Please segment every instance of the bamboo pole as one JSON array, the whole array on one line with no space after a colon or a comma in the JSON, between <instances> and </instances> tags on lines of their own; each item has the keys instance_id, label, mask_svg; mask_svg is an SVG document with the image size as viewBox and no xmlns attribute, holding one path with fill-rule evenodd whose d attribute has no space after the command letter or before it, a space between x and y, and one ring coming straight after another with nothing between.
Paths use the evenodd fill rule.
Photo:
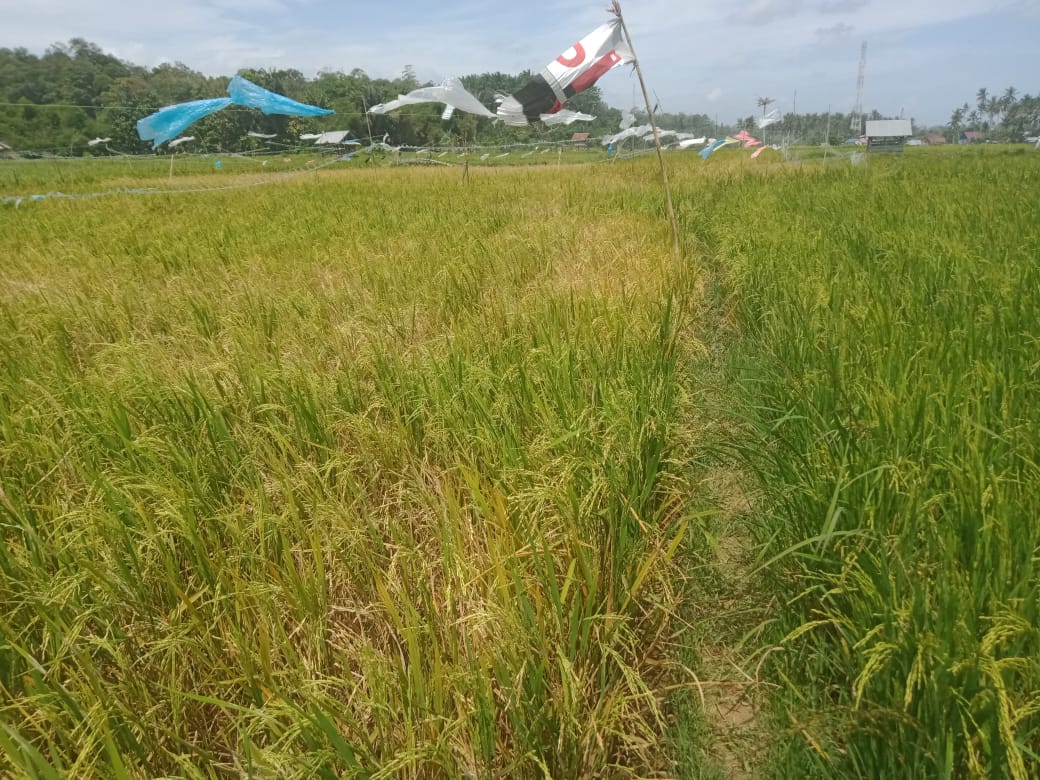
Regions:
<instances>
[{"instance_id":1,"label":"bamboo pole","mask_svg":"<svg viewBox=\"0 0 1040 780\"><path fill-rule=\"evenodd\" d=\"M649 95L632 40L623 16L619 0L612 0L612 11L619 21L628 46L632 54L636 72L644 98L650 124L653 132L655 145L660 167L667 208L667 214L671 228L673 241L673 250L677 260L681 258L679 235L662 149Z\"/></svg>"},{"instance_id":2,"label":"bamboo pole","mask_svg":"<svg viewBox=\"0 0 1040 780\"><path fill-rule=\"evenodd\" d=\"M830 104L828 106L826 132L824 147L824 162L826 162L830 146L830 140L831 110Z\"/></svg>"}]
</instances>

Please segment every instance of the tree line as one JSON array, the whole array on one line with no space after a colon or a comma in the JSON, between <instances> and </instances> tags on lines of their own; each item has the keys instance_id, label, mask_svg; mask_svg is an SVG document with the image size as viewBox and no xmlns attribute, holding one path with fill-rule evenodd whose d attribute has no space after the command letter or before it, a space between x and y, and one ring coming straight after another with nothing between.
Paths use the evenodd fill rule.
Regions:
<instances>
[{"instance_id":1,"label":"tree line","mask_svg":"<svg viewBox=\"0 0 1040 780\"><path fill-rule=\"evenodd\" d=\"M149 69L124 61L77 37L38 56L22 48L0 48L0 141L20 153L79 155L147 152L151 148L137 137L136 121L165 105L224 95L229 76L209 77L181 63L165 63ZM301 133L348 129L353 137L381 139L385 134L394 145L431 146L552 142L570 138L574 132L589 132L593 138L617 132L622 112L606 105L595 86L571 99L567 107L596 116L596 121L568 126L516 128L461 112L444 122L439 104L412 105L388 115L370 115L367 108L422 86L409 66L396 78L372 78L360 69L321 72L309 79L296 69L242 70L240 74L263 87L300 101L334 109L335 115L317 118L270 116L234 105L193 125L188 132L196 138L193 150L221 152L296 146ZM753 114L727 125L702 113L654 112L660 128L717 138L744 127L768 143L840 144L852 135L850 115L842 112L785 114L781 122L759 131ZM1040 131L1040 99L1009 87L999 94L979 88L974 107L966 103L954 110L947 125L914 129L941 134L955 143L967 129L979 132L984 140L1019 141ZM515 74L492 72L462 76L465 87L491 108L497 95L517 92L533 75L526 71ZM277 135L270 141L248 137L249 132ZM111 138L106 144L87 145L93 138ZM635 111L639 124L647 122L645 111ZM764 114L771 98L758 99ZM875 109L865 119L885 118Z\"/></svg>"},{"instance_id":2,"label":"tree line","mask_svg":"<svg viewBox=\"0 0 1040 780\"><path fill-rule=\"evenodd\" d=\"M1037 135L1040 130L1040 97L1027 94L1020 95L1015 87L1008 86L1002 93L992 93L985 87L979 88L976 94L974 108L967 101L952 111L948 127L951 134L958 137L965 131L976 131L984 139L1011 142L1021 142L1025 137Z\"/></svg>"},{"instance_id":3,"label":"tree line","mask_svg":"<svg viewBox=\"0 0 1040 780\"><path fill-rule=\"evenodd\" d=\"M943 136L949 143L957 143L968 130L978 133L978 140L1008 143L1021 142L1040 133L1040 97L1020 93L1015 87L1008 87L1001 93L992 93L986 88L978 89L974 108L967 102L952 111L949 121L943 125L921 126L912 119L915 135L934 134ZM851 114L829 112L824 114L784 114L782 122L760 133L782 136L794 143L837 145L855 135ZM737 126L750 129L755 128L755 117L751 115L737 120ZM862 117L867 121L889 118L874 110ZM774 100L768 98L759 98L759 105L764 110Z\"/></svg>"},{"instance_id":4,"label":"tree line","mask_svg":"<svg viewBox=\"0 0 1040 780\"><path fill-rule=\"evenodd\" d=\"M52 46L40 57L22 48L0 50L0 141L17 151L72 155L147 152L151 148L137 137L136 121L166 105L225 95L229 76L209 77L181 63L165 63L149 69L122 60L79 38ZM309 79L296 69L240 70L241 75L265 88L303 102L335 110L334 116L310 118L267 116L247 108L232 106L193 124L187 132L196 137L193 149L204 151L234 151L296 145L300 134L328 130L349 130L353 137L381 139L385 134L394 145L418 146L516 143L569 139L575 131L598 135L616 131L622 112L607 106L595 86L569 100L568 107L597 117L596 122L554 127L513 128L459 111L448 121L441 120L441 104L411 105L387 115L367 114L370 107L422 86L409 66L396 79L372 78L361 70L321 72ZM488 106L493 108L495 95L515 92L533 76L527 71L516 74L486 73L462 76L463 85ZM249 131L277 136L271 142L247 136ZM112 141L90 147L89 140L108 137Z\"/></svg>"}]
</instances>

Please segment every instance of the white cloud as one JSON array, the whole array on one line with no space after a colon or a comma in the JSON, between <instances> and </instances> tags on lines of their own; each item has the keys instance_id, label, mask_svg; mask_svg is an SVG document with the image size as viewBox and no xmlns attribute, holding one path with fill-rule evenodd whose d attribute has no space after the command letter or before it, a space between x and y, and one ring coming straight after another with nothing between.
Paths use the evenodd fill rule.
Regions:
<instances>
[{"instance_id":1,"label":"white cloud","mask_svg":"<svg viewBox=\"0 0 1040 780\"><path fill-rule=\"evenodd\" d=\"M801 0L752 0L738 11L731 14L728 19L736 24L763 25L782 19L794 17L801 11Z\"/></svg>"},{"instance_id":2,"label":"white cloud","mask_svg":"<svg viewBox=\"0 0 1040 780\"><path fill-rule=\"evenodd\" d=\"M871 0L826 0L815 7L820 13L827 14L845 14L857 11L865 7L870 4Z\"/></svg>"},{"instance_id":3,"label":"white cloud","mask_svg":"<svg viewBox=\"0 0 1040 780\"><path fill-rule=\"evenodd\" d=\"M815 34L818 41L823 45L832 45L847 42L854 28L850 25L844 22L839 22L827 27L823 27L815 29Z\"/></svg>"}]
</instances>

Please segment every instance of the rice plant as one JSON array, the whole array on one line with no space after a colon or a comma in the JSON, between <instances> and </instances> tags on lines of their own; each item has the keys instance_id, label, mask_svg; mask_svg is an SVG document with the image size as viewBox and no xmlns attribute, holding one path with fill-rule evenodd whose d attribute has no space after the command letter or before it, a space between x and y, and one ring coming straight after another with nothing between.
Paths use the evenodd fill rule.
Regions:
<instances>
[{"instance_id":1,"label":"rice plant","mask_svg":"<svg viewBox=\"0 0 1040 780\"><path fill-rule=\"evenodd\" d=\"M741 637L773 696L766 776L1030 777L1040 772L1040 631L1038 625L1040 240L1035 199L1040 158L998 152L919 154L852 165L788 164L735 151L710 158L668 156L686 257L673 261L651 161L490 168L416 167L309 170L264 186L214 190L213 181L261 181L246 162L186 169L182 179L205 192L38 202L0 212L0 774L93 777L459 777L712 776L697 707L676 707L668 693L687 685L676 659L696 665L699 626L682 628L682 615L727 609L690 563L712 556L705 465L721 461L757 475L756 559L747 594L767 618ZM163 161L138 170L99 161L56 173L24 163L0 168L0 181L51 190L169 186Z\"/></svg>"},{"instance_id":2,"label":"rice plant","mask_svg":"<svg viewBox=\"0 0 1040 780\"><path fill-rule=\"evenodd\" d=\"M619 215L589 196L590 170L481 171L460 182L457 170L424 169L324 172L263 188L85 201L46 201L0 211L0 543L0 774L91 777L364 777L633 776L668 768L661 744L670 616L683 578L674 559L690 522L687 460L676 445L692 402L682 370L693 278L673 273L665 226L652 213ZM636 198L655 199L651 176L601 165L594 175Z\"/></svg>"},{"instance_id":3,"label":"rice plant","mask_svg":"<svg viewBox=\"0 0 1040 780\"><path fill-rule=\"evenodd\" d=\"M1035 197L1040 161L1036 156L909 155L856 168L804 168L709 180L702 195L713 207L699 212L694 229L716 259L741 338L730 359L730 378L740 389L750 434L734 448L738 460L757 470L767 498L760 512L762 589L780 594L786 603L776 638L786 650L772 656L773 677L785 689L776 713L778 775L842 777L1033 777L1040 771L1040 569L1039 346L1040 342L1040 224Z\"/></svg>"}]
</instances>

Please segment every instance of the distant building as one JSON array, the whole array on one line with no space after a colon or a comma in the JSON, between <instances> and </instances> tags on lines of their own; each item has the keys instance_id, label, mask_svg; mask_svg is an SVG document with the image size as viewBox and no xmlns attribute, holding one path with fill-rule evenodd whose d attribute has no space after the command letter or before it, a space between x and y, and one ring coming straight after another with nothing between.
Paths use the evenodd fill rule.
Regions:
<instances>
[{"instance_id":1,"label":"distant building","mask_svg":"<svg viewBox=\"0 0 1040 780\"><path fill-rule=\"evenodd\" d=\"M590 134L586 132L581 133L573 133L571 140L576 146L587 146L589 140Z\"/></svg>"},{"instance_id":2,"label":"distant building","mask_svg":"<svg viewBox=\"0 0 1040 780\"><path fill-rule=\"evenodd\" d=\"M913 135L912 124L911 120L897 119L891 120L868 120L866 124L867 152L901 152L907 140Z\"/></svg>"},{"instance_id":3,"label":"distant building","mask_svg":"<svg viewBox=\"0 0 1040 780\"><path fill-rule=\"evenodd\" d=\"M926 134L923 139L927 145L943 145L947 143L947 140L945 136L941 134Z\"/></svg>"},{"instance_id":4,"label":"distant building","mask_svg":"<svg viewBox=\"0 0 1040 780\"><path fill-rule=\"evenodd\" d=\"M974 144L981 143L982 139L981 133L977 131L963 131L960 137L960 144Z\"/></svg>"}]
</instances>

